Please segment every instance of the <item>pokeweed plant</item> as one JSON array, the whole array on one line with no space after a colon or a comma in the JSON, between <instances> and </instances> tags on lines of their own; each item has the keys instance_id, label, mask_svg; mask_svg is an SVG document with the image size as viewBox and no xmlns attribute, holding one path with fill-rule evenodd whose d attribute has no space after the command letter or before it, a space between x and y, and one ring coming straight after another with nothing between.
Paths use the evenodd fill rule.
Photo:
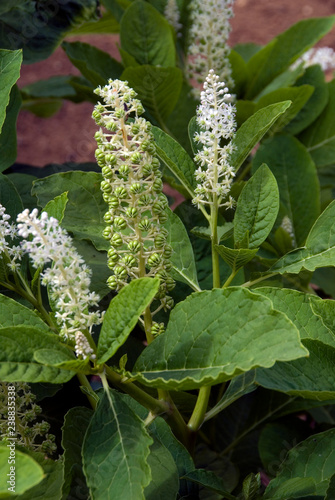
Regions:
<instances>
[{"instance_id":1,"label":"pokeweed plant","mask_svg":"<svg viewBox=\"0 0 335 500\"><path fill-rule=\"evenodd\" d=\"M227 48L232 1L193 3L189 10L183 2L149 3L139 0L130 3L104 2L107 9L97 27L114 15L114 27L120 25L122 64L87 44L64 41L63 48L84 76L40 82L18 91L16 85L23 56L27 62L47 55L77 21L95 13L96 1L56 2L60 11L72 11L62 31L51 13L30 40L14 39L17 10L32 16L36 7L32 2L2 5L3 25L1 57L0 141L2 149L0 187L0 372L1 388L0 495L4 497L69 499L147 499L206 498L247 499L334 498L335 459L334 400L335 322L333 273L335 258L333 182L335 81L324 82L323 70L332 67L333 52L306 52L333 26L335 17L303 20L262 48L250 45ZM55 83L58 97L95 101L93 116L98 126L96 164L49 167L37 178L9 169L15 160L15 139L13 128L21 102L50 99L45 105L55 104ZM185 199L173 213L163 192L163 179L182 193ZM34 51L35 36L44 44L38 55ZM212 16L217 7L224 18L221 24ZM15 475L7 459L15 453ZM78 405L74 393L83 394Z\"/></svg>"}]
</instances>

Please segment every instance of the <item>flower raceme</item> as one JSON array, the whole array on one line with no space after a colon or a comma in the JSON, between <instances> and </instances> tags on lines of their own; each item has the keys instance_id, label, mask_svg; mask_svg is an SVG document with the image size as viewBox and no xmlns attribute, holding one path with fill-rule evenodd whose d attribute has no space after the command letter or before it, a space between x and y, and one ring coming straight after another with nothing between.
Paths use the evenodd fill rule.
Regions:
<instances>
[{"instance_id":1,"label":"flower raceme","mask_svg":"<svg viewBox=\"0 0 335 500\"><path fill-rule=\"evenodd\" d=\"M213 69L220 79L225 82L228 87L232 88L233 82L231 74L231 68L229 60L230 49L227 42L231 29L230 20L233 15L232 5L234 0L192 0L190 4L190 14L191 26L189 34L188 47L188 58L186 67L186 71L188 79L201 85L203 84L210 69ZM200 92L198 88L194 88L193 92L196 97L199 97Z\"/></svg>"},{"instance_id":2,"label":"flower raceme","mask_svg":"<svg viewBox=\"0 0 335 500\"><path fill-rule=\"evenodd\" d=\"M211 69L204 84L204 89L201 93L201 103L198 107L196 120L201 130L195 134L194 139L201 147L194 160L200 165L195 174L198 184L195 190L196 196L193 200L194 205L213 205L214 201L219 206L230 208L234 205L234 201L230 194L231 185L235 174L234 170L228 161L233 150L232 141L236 129L235 116L236 108L231 102L231 96L224 84L219 81L219 77ZM221 145L222 141L225 141L225 145Z\"/></svg>"},{"instance_id":3,"label":"flower raceme","mask_svg":"<svg viewBox=\"0 0 335 500\"><path fill-rule=\"evenodd\" d=\"M89 336L93 326L102 322L100 312L88 312L89 307L98 305L99 297L96 293L89 290L91 272L73 246L70 236L61 228L57 219L50 217L44 211L38 218L38 210L34 208L31 212L27 209L17 216L17 233L25 240L20 244L23 251L28 253L34 267L38 268L47 264L53 264L44 270L41 276L43 284L49 287L49 295L56 308L55 317L60 329L61 336L75 346L77 356L94 359L93 351L84 332Z\"/></svg>"},{"instance_id":4,"label":"flower raceme","mask_svg":"<svg viewBox=\"0 0 335 500\"><path fill-rule=\"evenodd\" d=\"M163 184L161 177L159 160L155 156L156 149L151 130L151 124L139 115L144 112L142 104L136 97L135 91L128 86L127 82L110 79L107 86L99 87L95 91L104 101L96 105L93 116L97 124L102 126L105 130L100 129L95 135L98 146L96 153L97 161L101 168L104 179L101 184L104 199L109 206L104 218L107 225L103 234L110 243L108 254L108 265L114 274L107 280L111 289L118 291L131 280L146 276L160 277L161 283L157 298L161 300L161 306L167 309L173 306L173 300L167 293L174 288L174 281L169 274L172 265L169 259L172 253L172 248L167 242L167 231L162 224L167 220L166 209L168 202L162 191ZM132 113L135 118L129 118Z\"/></svg>"}]
</instances>

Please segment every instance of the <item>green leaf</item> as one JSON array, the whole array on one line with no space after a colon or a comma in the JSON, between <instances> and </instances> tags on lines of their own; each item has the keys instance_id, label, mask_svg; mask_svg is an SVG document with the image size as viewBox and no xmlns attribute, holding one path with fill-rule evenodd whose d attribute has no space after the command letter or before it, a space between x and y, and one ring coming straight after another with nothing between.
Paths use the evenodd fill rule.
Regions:
<instances>
[{"instance_id":1,"label":"green leaf","mask_svg":"<svg viewBox=\"0 0 335 500\"><path fill-rule=\"evenodd\" d=\"M53 99L44 98L40 99L26 99L22 101L22 107L21 105L22 110L31 112L38 117L43 118L47 118L52 116L58 112L61 108L63 103L61 99Z\"/></svg>"},{"instance_id":2,"label":"green leaf","mask_svg":"<svg viewBox=\"0 0 335 500\"><path fill-rule=\"evenodd\" d=\"M71 171L72 172L59 173L37 180L33 182L32 194L38 198L38 205L45 206L47 202L67 191L68 193L68 202L66 207L65 214L62 224L65 229L71 232L79 239L87 239L93 242L93 243L98 250L104 250L108 249L108 243L102 236L102 232L105 226L103 218L106 208L106 203L104 202L100 188L101 174L93 172Z\"/></svg>"},{"instance_id":3,"label":"green leaf","mask_svg":"<svg viewBox=\"0 0 335 500\"><path fill-rule=\"evenodd\" d=\"M144 383L161 388L188 390L229 380L258 366L270 367L278 360L296 359L307 354L305 348L301 345L297 329L282 313L273 310L270 301L245 289L232 287L228 289L216 289L193 294L175 306L171 313L165 333L156 338L141 354L134 368L135 376ZM248 344L248 350L244 349Z\"/></svg>"},{"instance_id":4,"label":"green leaf","mask_svg":"<svg viewBox=\"0 0 335 500\"><path fill-rule=\"evenodd\" d=\"M9 440L7 444L0 443L0 498L13 498L14 495L10 492L14 492L19 496L29 489L41 482L43 478L43 470L37 462L27 454L23 453L15 448L15 441ZM12 458L11 451L14 451L14 458Z\"/></svg>"},{"instance_id":5,"label":"green leaf","mask_svg":"<svg viewBox=\"0 0 335 500\"><path fill-rule=\"evenodd\" d=\"M96 35L106 34L119 33L119 24L111 12L104 12L98 21L88 22L81 26L77 28L72 29L67 36L87 35L98 34ZM104 0L104 4L107 2Z\"/></svg>"},{"instance_id":6,"label":"green leaf","mask_svg":"<svg viewBox=\"0 0 335 500\"><path fill-rule=\"evenodd\" d=\"M151 470L152 479L148 486L144 489L144 496L146 500L175 500L179 489L179 478L176 465L168 449L158 440L154 438L154 442L150 449L150 453L148 459L148 464Z\"/></svg>"},{"instance_id":7,"label":"green leaf","mask_svg":"<svg viewBox=\"0 0 335 500\"><path fill-rule=\"evenodd\" d=\"M305 339L303 343L309 352L309 357L305 359L298 359L288 362L277 362L273 367L268 369L258 368L256 372L256 383L268 389L280 391L290 395L299 396L309 399L322 401L323 400L335 399L335 391L334 386L335 380L335 376L333 368L335 359L335 348L325 344L317 340Z\"/></svg>"},{"instance_id":8,"label":"green leaf","mask_svg":"<svg viewBox=\"0 0 335 500\"><path fill-rule=\"evenodd\" d=\"M228 222L223 225L224 226L219 226L217 227L218 239L219 241L223 241L228 239L232 237L233 236L233 232L234 226L232 222ZM200 238L205 239L210 241L211 239L211 231L210 227L201 227L197 226L191 229L191 233Z\"/></svg>"},{"instance_id":9,"label":"green leaf","mask_svg":"<svg viewBox=\"0 0 335 500\"><path fill-rule=\"evenodd\" d=\"M291 87L304 72L305 70L301 63L297 68L293 69L290 68L280 74L268 85L260 92L255 100L257 103L260 99L260 98L269 93L284 87ZM305 82L308 83L310 82Z\"/></svg>"},{"instance_id":10,"label":"green leaf","mask_svg":"<svg viewBox=\"0 0 335 500\"><path fill-rule=\"evenodd\" d=\"M300 246L305 243L307 235L320 212L320 189L315 166L305 147L296 138L286 135L281 135L270 139L264 142L257 151L253 163L253 170L257 169L259 165L266 163L269 167L277 180L282 208L280 213L281 217L287 214L292 224L292 230L296 244ZM280 226L281 220L278 221Z\"/></svg>"},{"instance_id":11,"label":"green leaf","mask_svg":"<svg viewBox=\"0 0 335 500\"><path fill-rule=\"evenodd\" d=\"M257 102L256 109L257 110L273 103L289 100L293 102L284 114L280 116L271 129L271 135L279 132L284 127L292 121L310 98L314 91L314 87L306 84L307 85L301 85L297 87L282 88L268 93Z\"/></svg>"},{"instance_id":12,"label":"green leaf","mask_svg":"<svg viewBox=\"0 0 335 500\"><path fill-rule=\"evenodd\" d=\"M16 221L16 216L23 210L23 206L22 201L18 192L16 188L7 175L0 174L0 202L6 209L6 213L11 216L11 221L14 222Z\"/></svg>"},{"instance_id":13,"label":"green leaf","mask_svg":"<svg viewBox=\"0 0 335 500\"><path fill-rule=\"evenodd\" d=\"M243 267L249 262L253 259L259 249L260 248L252 249L247 249L241 248L237 249L233 249L226 247L223 245L215 245L215 248L218 253L228 265L232 268L233 272L237 272L241 268Z\"/></svg>"},{"instance_id":14,"label":"green leaf","mask_svg":"<svg viewBox=\"0 0 335 500\"><path fill-rule=\"evenodd\" d=\"M235 170L238 170L248 155L278 118L288 109L291 104L290 100L285 102L273 104L261 109L248 118L237 131L233 141L234 149L230 161Z\"/></svg>"},{"instance_id":15,"label":"green leaf","mask_svg":"<svg viewBox=\"0 0 335 500\"><path fill-rule=\"evenodd\" d=\"M335 80L328 83L329 100L323 111L310 127L303 131L299 138L306 147L313 159L317 167L320 167L333 164L335 156L335 124L334 120L335 106Z\"/></svg>"},{"instance_id":16,"label":"green leaf","mask_svg":"<svg viewBox=\"0 0 335 500\"><path fill-rule=\"evenodd\" d=\"M64 450L64 482L62 488L62 500L66 500L75 494L78 498L81 495L86 498L90 495L86 483L85 477L82 468L82 458L81 451L82 445L86 431L93 413L90 409L82 407L75 408L71 408L65 416L64 423L62 430L62 446Z\"/></svg>"},{"instance_id":17,"label":"green leaf","mask_svg":"<svg viewBox=\"0 0 335 500\"><path fill-rule=\"evenodd\" d=\"M269 234L276 220L279 208L279 194L276 179L267 165L263 164L246 184L243 189L238 199L234 220L234 234L235 246L238 248L244 245L244 241L249 240L248 248L253 249L257 249L265 240Z\"/></svg>"},{"instance_id":18,"label":"green leaf","mask_svg":"<svg viewBox=\"0 0 335 500\"><path fill-rule=\"evenodd\" d=\"M123 80L127 80L129 84L137 93L146 111L160 124L166 120L176 106L182 86L182 73L180 69L175 67L161 67L144 65L137 67L130 67L126 68L121 77Z\"/></svg>"},{"instance_id":19,"label":"green leaf","mask_svg":"<svg viewBox=\"0 0 335 500\"><path fill-rule=\"evenodd\" d=\"M112 300L105 314L103 323L99 337L97 352L98 363L104 363L114 355L118 349L126 340L136 324L140 316L150 304L158 291L159 285L159 279L145 278L140 278L133 281L123 288Z\"/></svg>"},{"instance_id":20,"label":"green leaf","mask_svg":"<svg viewBox=\"0 0 335 500\"><path fill-rule=\"evenodd\" d=\"M183 147L166 133L157 127L152 127L154 137L157 149L157 154L160 159L187 190L192 197L195 195L193 191L196 186L196 182L194 174L196 167L193 161Z\"/></svg>"},{"instance_id":21,"label":"green leaf","mask_svg":"<svg viewBox=\"0 0 335 500\"><path fill-rule=\"evenodd\" d=\"M245 500L258 500L260 491L261 484L261 480L260 473L256 474L250 473L245 479L243 482L243 486L242 487L243 493Z\"/></svg>"},{"instance_id":22,"label":"green leaf","mask_svg":"<svg viewBox=\"0 0 335 500\"><path fill-rule=\"evenodd\" d=\"M264 500L281 500L284 498L295 498L308 495L325 495L331 478L334 472L335 466L335 430L331 429L322 433L313 435L299 444L289 451L276 478L270 482L265 492ZM307 480L304 484L303 478ZM312 481L314 481L314 492L313 485Z\"/></svg>"},{"instance_id":23,"label":"green leaf","mask_svg":"<svg viewBox=\"0 0 335 500\"><path fill-rule=\"evenodd\" d=\"M274 272L282 274L287 273L293 273L297 274L304 269L311 271L321 267L335 266L335 233L334 228L335 206L334 200L324 211L315 222L307 238L305 246L292 251L284 256L271 268L269 272Z\"/></svg>"},{"instance_id":24,"label":"green leaf","mask_svg":"<svg viewBox=\"0 0 335 500\"><path fill-rule=\"evenodd\" d=\"M186 283L194 290L200 291L200 289L198 281L193 249L184 225L177 215L169 209L165 211L169 217L164 225L168 231L167 242L172 246L173 252L170 260L173 266L173 277L177 280Z\"/></svg>"},{"instance_id":25,"label":"green leaf","mask_svg":"<svg viewBox=\"0 0 335 500\"><path fill-rule=\"evenodd\" d=\"M83 359L77 359L71 350L55 350L51 348L44 348L35 350L34 355L34 360L43 365L56 367L61 369L74 371L77 373L83 373L88 374L92 373L91 366L90 368L89 358Z\"/></svg>"},{"instance_id":26,"label":"green leaf","mask_svg":"<svg viewBox=\"0 0 335 500\"><path fill-rule=\"evenodd\" d=\"M57 75L43 80L39 80L21 88L21 92L24 98L73 98L76 94L75 90L70 83L71 81L72 75Z\"/></svg>"},{"instance_id":27,"label":"green leaf","mask_svg":"<svg viewBox=\"0 0 335 500\"><path fill-rule=\"evenodd\" d=\"M109 391L110 398L104 393L86 431L82 452L83 456L84 471L92 497L96 499L102 499L123 498L129 500L144 500L143 490L150 483L151 473L147 461L149 453L149 447L153 441L149 436L142 421L127 405L116 391Z\"/></svg>"},{"instance_id":28,"label":"green leaf","mask_svg":"<svg viewBox=\"0 0 335 500\"><path fill-rule=\"evenodd\" d=\"M225 489L225 485L222 479L217 476L214 472L208 470L202 469L196 469L193 471L191 471L184 475L183 478L184 479L190 480L221 495L228 500L235 500L236 497L232 495Z\"/></svg>"},{"instance_id":29,"label":"green leaf","mask_svg":"<svg viewBox=\"0 0 335 500\"><path fill-rule=\"evenodd\" d=\"M74 373L61 369L43 365L38 363L34 359L34 352L40 349L54 349L55 353L59 351L63 352L68 350L65 346L61 345L59 338L55 334L43 332L35 327L25 326L20 325L18 326L6 327L0 328L0 379L4 381L13 382L17 381L28 382L41 382L62 383L66 382L72 378Z\"/></svg>"},{"instance_id":30,"label":"green leaf","mask_svg":"<svg viewBox=\"0 0 335 500\"><path fill-rule=\"evenodd\" d=\"M176 60L175 43L174 45L173 33L168 22L155 8L145 1L137 0L130 5L121 19L120 28L120 33L121 47L136 59L136 61L142 65L147 65L167 67L174 67Z\"/></svg>"},{"instance_id":31,"label":"green leaf","mask_svg":"<svg viewBox=\"0 0 335 500\"><path fill-rule=\"evenodd\" d=\"M44 332L50 333L50 329L44 322L33 310L29 309L18 302L4 295L0 294L0 326L1 328L24 325L26 326L33 327L36 329L41 330L41 336L43 331Z\"/></svg>"},{"instance_id":32,"label":"green leaf","mask_svg":"<svg viewBox=\"0 0 335 500\"><path fill-rule=\"evenodd\" d=\"M228 387L223 396L217 404L206 413L205 420L206 421L215 416L229 406L238 399L244 395L254 391L257 387L255 383L255 371L250 371L245 373L234 378L230 383Z\"/></svg>"},{"instance_id":33,"label":"green leaf","mask_svg":"<svg viewBox=\"0 0 335 500\"><path fill-rule=\"evenodd\" d=\"M97 0L83 0L59 1L54 5L46 6L42 9L39 3L22 0L17 0L14 2L5 0L2 4L1 8L0 31L0 46L7 49L23 49L23 54L24 62L29 64L35 62L48 58L69 31L86 21L96 19L97 5Z\"/></svg>"},{"instance_id":34,"label":"green leaf","mask_svg":"<svg viewBox=\"0 0 335 500\"><path fill-rule=\"evenodd\" d=\"M51 500L59 500L61 496L61 491L63 480L63 464L61 460L55 461L51 459L46 459L44 453L30 452L29 455L43 468L43 478L41 482L35 486L31 488L21 495L15 495L10 497L14 500L44 500L47 498Z\"/></svg>"},{"instance_id":35,"label":"green leaf","mask_svg":"<svg viewBox=\"0 0 335 500\"><path fill-rule=\"evenodd\" d=\"M281 311L293 322L298 329L301 339L311 339L318 340L335 348L335 337L331 328L329 328L323 319L323 313L326 313L326 307L328 306L329 317L335 320L335 310L333 306L333 301L325 301L318 297L291 289L285 289L266 287L253 289L252 292L261 294L269 298L273 305L274 309ZM326 305L325 302L331 303Z\"/></svg>"},{"instance_id":36,"label":"green leaf","mask_svg":"<svg viewBox=\"0 0 335 500\"><path fill-rule=\"evenodd\" d=\"M68 200L68 194L69 193L65 192L58 196L57 196L52 200L47 203L43 210L43 211L47 212L49 217L53 217L57 219L60 224L63 220L64 216L66 207Z\"/></svg>"},{"instance_id":37,"label":"green leaf","mask_svg":"<svg viewBox=\"0 0 335 500\"><path fill-rule=\"evenodd\" d=\"M109 294L111 291L107 284L107 280L111 273L111 272L107 265L107 257L106 252L97 250L89 241L73 239L73 241L78 253L84 260L87 265L92 271L90 287L90 290L95 292L102 298Z\"/></svg>"},{"instance_id":38,"label":"green leaf","mask_svg":"<svg viewBox=\"0 0 335 500\"><path fill-rule=\"evenodd\" d=\"M290 66L299 56L324 36L333 27L335 20L335 15L323 18L305 19L295 24L270 42L260 50L248 61L247 66L249 78L246 100L254 97L277 76Z\"/></svg>"},{"instance_id":39,"label":"green leaf","mask_svg":"<svg viewBox=\"0 0 335 500\"><path fill-rule=\"evenodd\" d=\"M9 103L11 90L13 86L19 78L20 74L20 69L22 61L22 50L17 50L13 51L0 49L0 83L1 87L0 102L0 133L6 116L6 109Z\"/></svg>"},{"instance_id":40,"label":"green leaf","mask_svg":"<svg viewBox=\"0 0 335 500\"><path fill-rule=\"evenodd\" d=\"M17 154L17 147L16 124L18 115L21 105L21 98L20 93L16 85L11 90L9 103L6 109L6 116L2 128L0 136L0 149L1 153L0 160L0 172L5 170L15 162Z\"/></svg>"},{"instance_id":41,"label":"green leaf","mask_svg":"<svg viewBox=\"0 0 335 500\"><path fill-rule=\"evenodd\" d=\"M325 500L332 500L335 496L335 473L330 479L325 498Z\"/></svg>"},{"instance_id":42,"label":"green leaf","mask_svg":"<svg viewBox=\"0 0 335 500\"><path fill-rule=\"evenodd\" d=\"M316 65L306 68L305 73L296 81L295 85L298 87L306 84L314 86L314 91L307 103L286 127L285 130L290 133L296 135L311 125L324 109L327 104L329 95L328 86L325 82L324 73L319 65Z\"/></svg>"},{"instance_id":43,"label":"green leaf","mask_svg":"<svg viewBox=\"0 0 335 500\"><path fill-rule=\"evenodd\" d=\"M120 77L123 70L123 66L119 62L114 59L107 53L89 44L81 42L63 42L62 47L72 63L78 68L84 77L88 80L96 87L99 85L106 85L109 79L116 79Z\"/></svg>"}]
</instances>

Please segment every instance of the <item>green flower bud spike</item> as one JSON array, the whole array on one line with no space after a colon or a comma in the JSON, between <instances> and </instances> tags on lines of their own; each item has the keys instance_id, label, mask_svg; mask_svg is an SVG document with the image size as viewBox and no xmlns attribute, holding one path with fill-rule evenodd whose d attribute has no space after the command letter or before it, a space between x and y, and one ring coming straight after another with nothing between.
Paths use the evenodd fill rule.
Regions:
<instances>
[{"instance_id":1,"label":"green flower bud spike","mask_svg":"<svg viewBox=\"0 0 335 500\"><path fill-rule=\"evenodd\" d=\"M155 156L156 147L151 130L151 124L139 115L144 112L142 104L136 97L136 92L128 86L127 82L110 79L107 86L99 87L94 92L104 100L96 105L93 117L98 124L106 130L101 129L95 135L98 145L96 152L97 163L102 167L103 180L100 186L109 209L104 219L108 225L104 232L104 237L110 241L111 247L108 264L113 273L107 282L112 289L118 291L133 279L146 276L151 277L166 275L166 270L171 268L170 257L172 248L166 243L165 231L162 224L166 218L164 210L168 203L162 192L162 182L158 159ZM161 303L154 313L146 311L144 315L144 322L148 341L153 340L152 327L152 315L161 308L168 309L174 305L168 294L175 284L169 275L169 279L161 280L160 290L156 298ZM155 327L155 335L163 329Z\"/></svg>"}]
</instances>

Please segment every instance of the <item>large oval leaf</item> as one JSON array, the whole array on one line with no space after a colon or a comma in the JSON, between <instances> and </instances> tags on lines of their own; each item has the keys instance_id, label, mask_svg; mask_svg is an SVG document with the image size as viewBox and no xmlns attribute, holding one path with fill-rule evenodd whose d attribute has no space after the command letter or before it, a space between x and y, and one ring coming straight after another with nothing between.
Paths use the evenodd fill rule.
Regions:
<instances>
[{"instance_id":1,"label":"large oval leaf","mask_svg":"<svg viewBox=\"0 0 335 500\"><path fill-rule=\"evenodd\" d=\"M163 388L194 389L207 384L213 384L232 379L235 376L258 366L270 367L278 360L286 360L299 358L308 354L300 342L298 331L291 321L283 314L272 309L271 301L242 288L218 289L193 294L175 307L171 314L166 332L153 341L140 356L134 368L135 376L146 384Z\"/></svg>"},{"instance_id":2,"label":"large oval leaf","mask_svg":"<svg viewBox=\"0 0 335 500\"><path fill-rule=\"evenodd\" d=\"M305 147L296 139L290 136L277 136L265 142L258 150L255 156L252 169L256 169L265 162L268 165L277 180L282 208L280 213L281 217L288 216L292 223L292 230L297 246L304 244L309 231L320 213L320 190L319 183L315 166Z\"/></svg>"}]
</instances>

